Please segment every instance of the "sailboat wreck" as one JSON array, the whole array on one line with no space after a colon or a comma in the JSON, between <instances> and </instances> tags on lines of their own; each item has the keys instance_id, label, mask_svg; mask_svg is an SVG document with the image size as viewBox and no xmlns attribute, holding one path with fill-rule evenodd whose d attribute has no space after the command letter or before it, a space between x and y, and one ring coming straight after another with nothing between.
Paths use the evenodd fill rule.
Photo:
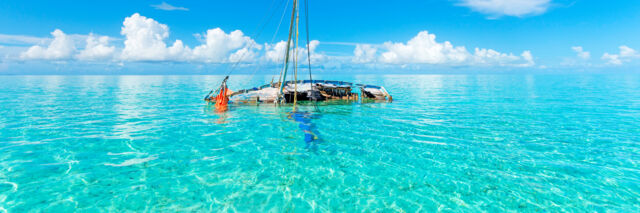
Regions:
<instances>
[{"instance_id":1,"label":"sailboat wreck","mask_svg":"<svg viewBox=\"0 0 640 213\"><path fill-rule=\"evenodd\" d=\"M391 101L392 98L384 87L371 85L355 84L348 82L340 81L318 80L299 80L297 81L286 81L282 91L279 90L281 83L277 83L267 84L256 88L246 89L234 92L229 95L229 99L230 103L235 103L239 104L244 103L250 104L255 103L294 103L294 101L318 101L341 100L351 100L355 101L368 99L379 100L384 100Z\"/></svg>"},{"instance_id":2,"label":"sailboat wreck","mask_svg":"<svg viewBox=\"0 0 640 213\"><path fill-rule=\"evenodd\" d=\"M232 91L227 88L228 75L224 79L216 90L211 90L204 100L210 103L215 103L215 107L218 109L226 110L228 104L250 104L269 103L278 104L293 103L294 111L298 101L311 101L315 102L337 100L344 100L366 102L367 100L392 101L392 97L384 87L380 86L361 84L355 84L350 82L325 80L316 80L312 79L311 68L310 52L306 50L309 79L307 80L299 80L298 76L299 66L298 60L300 48L298 48L299 36L299 29L300 9L299 0L293 0L293 4L289 29L289 33L287 41L282 70L279 75L277 82L273 82L257 87L235 91ZM306 49L309 50L309 45L308 14L305 14L306 19ZM290 70L290 65L294 74L287 75ZM308 4L305 0L305 10L308 11ZM213 97L212 94L218 94Z\"/></svg>"}]
</instances>

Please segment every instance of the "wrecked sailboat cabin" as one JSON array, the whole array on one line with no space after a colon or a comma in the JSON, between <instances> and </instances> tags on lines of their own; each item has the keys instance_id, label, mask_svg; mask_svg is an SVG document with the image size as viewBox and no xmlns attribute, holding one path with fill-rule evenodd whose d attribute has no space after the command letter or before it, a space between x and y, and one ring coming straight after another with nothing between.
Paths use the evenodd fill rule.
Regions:
<instances>
[{"instance_id":1,"label":"wrecked sailboat cabin","mask_svg":"<svg viewBox=\"0 0 640 213\"><path fill-rule=\"evenodd\" d=\"M276 103L282 98L281 102L288 103L292 103L296 101L317 101L342 100L353 100L353 101L370 99L377 100L384 100L391 101L392 98L384 87L371 85L355 84L349 82L339 81L317 80L298 80L297 82L291 81L286 81L282 93L279 93L280 83L267 84L256 88L246 89L234 92L229 95L229 99L230 103Z\"/></svg>"}]
</instances>

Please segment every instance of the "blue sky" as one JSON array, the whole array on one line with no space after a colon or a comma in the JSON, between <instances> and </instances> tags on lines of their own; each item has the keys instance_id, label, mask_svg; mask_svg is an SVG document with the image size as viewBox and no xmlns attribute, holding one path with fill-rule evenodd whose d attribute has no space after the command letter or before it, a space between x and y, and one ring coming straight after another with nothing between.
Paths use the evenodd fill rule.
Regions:
<instances>
[{"instance_id":1,"label":"blue sky","mask_svg":"<svg viewBox=\"0 0 640 213\"><path fill-rule=\"evenodd\" d=\"M309 0L312 64L321 72L351 70L362 72L372 71L425 72L432 70L461 73L477 70L490 71L517 71L540 72L582 70L634 70L640 63L640 1L534 0L453 0L361 1ZM276 34L286 4L294 0L233 1L59 1L5 0L0 3L0 74L59 73L202 73L223 72L237 61L241 61L239 70L276 69L280 64L289 17L286 13ZM300 46L301 60L305 60L306 48Z\"/></svg>"}]
</instances>

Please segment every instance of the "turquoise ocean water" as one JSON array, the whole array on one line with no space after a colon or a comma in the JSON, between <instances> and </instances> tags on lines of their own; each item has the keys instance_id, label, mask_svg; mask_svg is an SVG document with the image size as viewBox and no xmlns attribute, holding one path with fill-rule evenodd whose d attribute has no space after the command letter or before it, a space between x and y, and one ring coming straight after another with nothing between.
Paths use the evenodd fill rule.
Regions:
<instances>
[{"instance_id":1,"label":"turquoise ocean water","mask_svg":"<svg viewBox=\"0 0 640 213\"><path fill-rule=\"evenodd\" d=\"M0 76L0 212L139 211L255 211L294 212L357 211L374 212L493 211L605 211L640 212L640 75L578 75L406 75L316 76L330 80L342 80L386 86L395 99L393 103L337 104L301 107L310 114L310 125L319 139L308 145L298 123L288 118L290 107L256 106L232 107L227 113L217 113L202 101L203 96L221 80L222 76ZM269 83L271 76L230 76L231 90Z\"/></svg>"}]
</instances>

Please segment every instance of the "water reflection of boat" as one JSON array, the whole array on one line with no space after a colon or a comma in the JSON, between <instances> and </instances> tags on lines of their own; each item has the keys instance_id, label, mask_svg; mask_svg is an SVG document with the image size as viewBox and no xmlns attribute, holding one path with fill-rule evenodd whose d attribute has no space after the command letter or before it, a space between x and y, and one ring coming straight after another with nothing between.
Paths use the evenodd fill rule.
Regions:
<instances>
[{"instance_id":1,"label":"water reflection of boat","mask_svg":"<svg viewBox=\"0 0 640 213\"><path fill-rule=\"evenodd\" d=\"M312 123L312 119L316 119L318 115L305 111L295 110L288 113L288 119L292 120L298 123L299 128L304 134L304 139L306 146L305 148L311 149L315 149L319 140L316 129L316 126Z\"/></svg>"},{"instance_id":2,"label":"water reflection of boat","mask_svg":"<svg viewBox=\"0 0 640 213\"><path fill-rule=\"evenodd\" d=\"M293 103L294 109L298 101L307 101L320 102L336 100L346 100L350 101L375 100L391 101L392 97L385 88L381 86L362 84L356 84L343 81L313 80L311 73L311 55L309 50L308 9L308 5L307 1L304 2L306 23L306 50L298 48L299 38L300 9L299 0L293 0L293 4L289 28L289 32L284 56L283 67L278 77L278 81L252 88L239 90L234 92L227 88L227 81L230 76L226 76L214 93L214 89L205 97L205 101L215 104L216 108L223 110L227 110L227 104L251 104L270 103L278 105L286 103ZM308 66L309 80L298 80L298 74L299 58L306 54L306 61ZM288 75L290 64L292 67L293 75Z\"/></svg>"}]
</instances>

